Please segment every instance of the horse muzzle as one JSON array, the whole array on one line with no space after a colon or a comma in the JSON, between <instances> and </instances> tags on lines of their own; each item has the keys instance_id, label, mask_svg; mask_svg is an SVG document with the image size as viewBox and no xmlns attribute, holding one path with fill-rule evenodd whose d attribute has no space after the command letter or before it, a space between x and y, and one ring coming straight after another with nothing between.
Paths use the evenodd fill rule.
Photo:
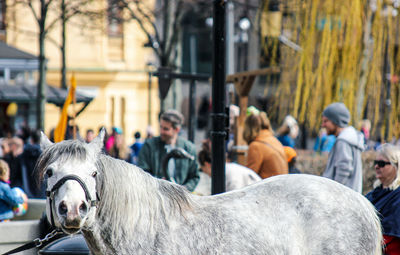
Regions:
<instances>
[{"instance_id":1,"label":"horse muzzle","mask_svg":"<svg viewBox=\"0 0 400 255\"><path fill-rule=\"evenodd\" d=\"M67 175L62 178L56 182L51 189L46 191L46 195L48 198L48 202L50 215L49 219L51 222L52 226L56 226L54 219L54 212L58 215L60 225L63 231L69 234L72 234L77 232L81 229L88 214L90 208L97 206L97 199L92 199L90 194L86 185L79 176L75 175ZM85 200L61 200L58 204L54 204L55 196L56 192L69 180L76 181L80 185L83 190L85 194Z\"/></svg>"},{"instance_id":2,"label":"horse muzzle","mask_svg":"<svg viewBox=\"0 0 400 255\"><path fill-rule=\"evenodd\" d=\"M60 216L60 222L63 230L69 233L74 231L74 233L79 231L83 224L84 220L88 213L88 206L86 202L85 201L81 201L77 203L68 203L64 200L59 203L59 204L57 208L58 212L57 211L59 218Z\"/></svg>"}]
</instances>

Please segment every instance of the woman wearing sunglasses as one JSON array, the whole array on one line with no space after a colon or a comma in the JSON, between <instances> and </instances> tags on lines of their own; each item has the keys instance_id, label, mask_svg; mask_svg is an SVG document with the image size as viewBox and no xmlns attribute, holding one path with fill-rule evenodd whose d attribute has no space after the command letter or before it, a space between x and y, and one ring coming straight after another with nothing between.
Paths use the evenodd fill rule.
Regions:
<instances>
[{"instance_id":1,"label":"woman wearing sunglasses","mask_svg":"<svg viewBox=\"0 0 400 255\"><path fill-rule=\"evenodd\" d=\"M399 148L390 144L384 144L378 149L374 165L377 180L374 184L374 190L373 190L365 196L374 204L375 208L379 211L382 225L385 245L385 255L395 255L400 254L400 176L399 172L400 152Z\"/></svg>"}]
</instances>

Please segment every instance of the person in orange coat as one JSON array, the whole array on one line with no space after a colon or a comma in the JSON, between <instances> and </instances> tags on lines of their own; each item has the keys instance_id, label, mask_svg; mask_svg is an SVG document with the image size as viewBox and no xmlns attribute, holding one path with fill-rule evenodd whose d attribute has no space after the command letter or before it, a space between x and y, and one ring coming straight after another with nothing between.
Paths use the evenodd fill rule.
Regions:
<instances>
[{"instance_id":1,"label":"person in orange coat","mask_svg":"<svg viewBox=\"0 0 400 255\"><path fill-rule=\"evenodd\" d=\"M277 138L274 137L271 125L266 113L260 111L253 107L249 107L247 114L248 115L245 121L243 135L244 140L249 144L249 147L247 159L247 167L255 171L263 179L276 175L283 174L288 174L288 165L286 156L282 145Z\"/></svg>"}]
</instances>

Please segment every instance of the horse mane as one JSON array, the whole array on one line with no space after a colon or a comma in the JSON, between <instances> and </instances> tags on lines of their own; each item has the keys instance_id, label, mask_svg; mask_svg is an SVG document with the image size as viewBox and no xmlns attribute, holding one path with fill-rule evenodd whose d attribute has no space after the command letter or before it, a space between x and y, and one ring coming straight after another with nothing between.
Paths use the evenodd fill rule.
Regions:
<instances>
[{"instance_id":1,"label":"horse mane","mask_svg":"<svg viewBox=\"0 0 400 255\"><path fill-rule=\"evenodd\" d=\"M103 225L113 235L126 235L132 227L139 232L141 230L150 232L154 229L155 225L161 222L168 222L169 217L184 214L185 210L190 209L193 205L188 192L181 186L157 179L151 176L139 168L122 160L115 159L106 155L101 154L96 164L99 172L97 183L97 190L99 194L100 200L98 208L98 216L105 221ZM127 228L122 232L121 228Z\"/></svg>"},{"instance_id":2,"label":"horse mane","mask_svg":"<svg viewBox=\"0 0 400 255\"><path fill-rule=\"evenodd\" d=\"M83 145L82 147L83 141L66 140L59 143L55 143L54 145L47 148L42 152L36 164L35 169L35 174L39 182L43 181L44 173L49 165L57 161L65 162L72 159L75 159L83 161L87 159L87 150Z\"/></svg>"}]
</instances>

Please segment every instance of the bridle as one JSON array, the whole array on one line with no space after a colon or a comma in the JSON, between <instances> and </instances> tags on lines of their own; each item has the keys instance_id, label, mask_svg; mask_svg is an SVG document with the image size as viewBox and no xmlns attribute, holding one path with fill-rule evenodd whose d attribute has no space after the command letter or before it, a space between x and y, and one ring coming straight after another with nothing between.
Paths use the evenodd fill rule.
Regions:
<instances>
[{"instance_id":1,"label":"bridle","mask_svg":"<svg viewBox=\"0 0 400 255\"><path fill-rule=\"evenodd\" d=\"M98 203L99 199L99 197L97 193L96 194L96 199L92 199L92 198L86 185L81 178L77 175L70 174L72 175L67 175L63 177L59 180L56 183L51 189L52 190L46 190L46 195L49 199L50 211L51 224L54 228L55 227L53 211L53 203L54 197L59 188L67 181L69 180L73 180L79 183L83 190L84 190L86 199L90 206L89 211L91 207L96 207Z\"/></svg>"},{"instance_id":2,"label":"bridle","mask_svg":"<svg viewBox=\"0 0 400 255\"><path fill-rule=\"evenodd\" d=\"M53 202L55 194L58 190L66 181L71 180L77 181L83 189L86 197L86 201L90 204L90 208L97 206L98 201L100 200L98 195L96 191L96 199L92 199L86 185L79 176L75 175L66 175L56 182L56 183L51 190L46 190L46 195L49 199L50 207L51 221L51 225L55 228L52 232L47 234L44 239L37 238L32 241L25 244L7 252L2 255L5 255L19 253L26 250L31 249L36 247L38 249L50 241L51 241L59 234L63 232L55 226L53 212Z\"/></svg>"}]
</instances>

